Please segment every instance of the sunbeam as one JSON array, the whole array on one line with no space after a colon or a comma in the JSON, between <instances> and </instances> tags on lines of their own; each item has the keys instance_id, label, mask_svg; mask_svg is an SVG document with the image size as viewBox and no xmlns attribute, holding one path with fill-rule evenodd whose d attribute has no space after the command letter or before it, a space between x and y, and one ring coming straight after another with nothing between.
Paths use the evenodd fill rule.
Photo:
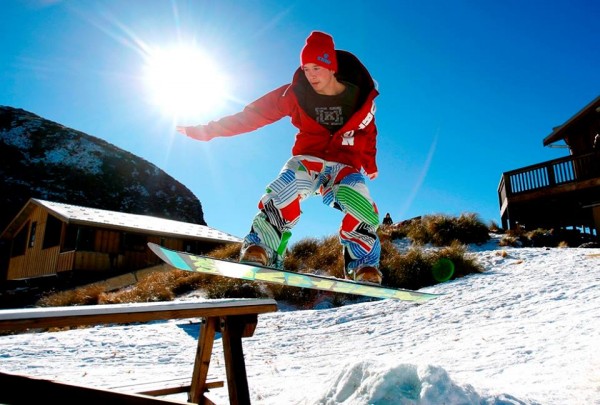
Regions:
<instances>
[{"instance_id":1,"label":"sunbeam","mask_svg":"<svg viewBox=\"0 0 600 405\"><path fill-rule=\"evenodd\" d=\"M429 149L428 154L422 169L419 176L412 189L410 193L407 197L403 206L399 213L398 218L404 218L407 212L410 208L413 202L421 188L429 170L436 148L440 130L439 127L436 131L434 138Z\"/></svg>"}]
</instances>

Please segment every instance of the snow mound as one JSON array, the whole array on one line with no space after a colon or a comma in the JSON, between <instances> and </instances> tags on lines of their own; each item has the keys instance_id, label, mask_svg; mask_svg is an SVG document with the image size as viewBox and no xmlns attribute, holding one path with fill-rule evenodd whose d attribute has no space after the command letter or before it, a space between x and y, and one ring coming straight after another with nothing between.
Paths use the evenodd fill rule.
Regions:
<instances>
[{"instance_id":1,"label":"snow mound","mask_svg":"<svg viewBox=\"0 0 600 405\"><path fill-rule=\"evenodd\" d=\"M328 405L341 404L393 404L403 405L476 404L498 405L519 404L533 404L530 402L522 401L509 395L483 396L477 393L471 385L461 385L454 382L443 368L430 365L403 364L395 365L382 365L376 361L361 361L341 367L339 372L331 377L329 386L310 402Z\"/></svg>"}]
</instances>

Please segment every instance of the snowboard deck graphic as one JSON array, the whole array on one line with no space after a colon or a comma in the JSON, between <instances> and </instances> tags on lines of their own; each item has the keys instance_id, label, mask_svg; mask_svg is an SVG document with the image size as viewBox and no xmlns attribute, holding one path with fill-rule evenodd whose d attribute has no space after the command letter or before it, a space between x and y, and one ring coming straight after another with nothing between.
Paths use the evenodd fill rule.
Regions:
<instances>
[{"instance_id":1,"label":"snowboard deck graphic","mask_svg":"<svg viewBox=\"0 0 600 405\"><path fill-rule=\"evenodd\" d=\"M160 258L166 263L180 270L196 272L253 281L262 281L275 284L333 292L385 299L393 299L416 302L423 302L438 297L439 294L429 293L404 289L399 289L377 285L357 282L350 280L305 273L298 273L275 268L251 264L247 264L214 258L168 249L153 243L149 242L148 247Z\"/></svg>"}]
</instances>

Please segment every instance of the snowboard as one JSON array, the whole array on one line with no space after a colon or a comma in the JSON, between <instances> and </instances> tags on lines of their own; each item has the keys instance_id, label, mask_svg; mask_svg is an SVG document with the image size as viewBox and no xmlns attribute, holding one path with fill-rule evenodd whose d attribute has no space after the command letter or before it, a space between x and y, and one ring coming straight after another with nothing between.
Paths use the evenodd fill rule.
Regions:
<instances>
[{"instance_id":1,"label":"snowboard","mask_svg":"<svg viewBox=\"0 0 600 405\"><path fill-rule=\"evenodd\" d=\"M389 299L417 302L425 302L440 295L429 293L404 289L399 289L372 284L362 283L350 280L305 273L300 273L264 266L242 263L219 259L168 249L153 243L149 242L148 246L158 257L171 266L184 271L196 272L253 281L260 281L282 285L313 289L338 293L357 295L374 298Z\"/></svg>"}]
</instances>

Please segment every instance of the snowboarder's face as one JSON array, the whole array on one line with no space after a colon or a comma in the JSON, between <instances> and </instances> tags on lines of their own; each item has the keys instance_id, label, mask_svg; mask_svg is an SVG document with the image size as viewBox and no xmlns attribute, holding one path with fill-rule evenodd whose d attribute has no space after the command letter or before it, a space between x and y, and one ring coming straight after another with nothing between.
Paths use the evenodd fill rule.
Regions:
<instances>
[{"instance_id":1,"label":"snowboarder's face","mask_svg":"<svg viewBox=\"0 0 600 405\"><path fill-rule=\"evenodd\" d=\"M302 66L305 76L312 87L318 94L329 95L335 90L335 85L337 81L334 75L334 71L322 67L313 63L308 63Z\"/></svg>"}]
</instances>

